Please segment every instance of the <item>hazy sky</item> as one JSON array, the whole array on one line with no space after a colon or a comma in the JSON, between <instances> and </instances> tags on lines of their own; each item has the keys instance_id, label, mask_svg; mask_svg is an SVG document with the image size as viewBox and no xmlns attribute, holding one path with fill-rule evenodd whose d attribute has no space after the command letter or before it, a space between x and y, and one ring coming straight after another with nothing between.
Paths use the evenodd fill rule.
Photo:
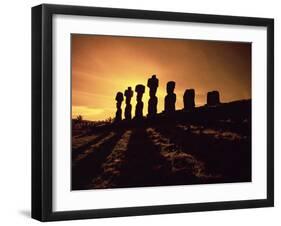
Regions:
<instances>
[{"instance_id":1,"label":"hazy sky","mask_svg":"<svg viewBox=\"0 0 281 226\"><path fill-rule=\"evenodd\" d=\"M157 91L158 101L158 113L164 110L164 98L166 94L166 82L175 80L176 84L175 92L177 96L176 109L183 109L183 94L186 88L194 88L196 95L195 101L197 106L206 104L206 95L208 91L217 90L220 92L220 97L222 102L227 102L235 100L251 98L251 43L246 43L203 41L197 41L191 40L127 37L92 35L80 35L72 34L72 116L73 118L80 114L84 119L91 120L101 120L115 116L116 107L115 96L118 91L124 92L127 87L131 86L133 90L137 84L142 84L146 86L148 79L152 74L156 74L159 80L159 86ZM148 92L150 90L146 87L144 98L144 114L147 115L147 104L149 97ZM134 115L136 92L132 99L132 115ZM125 101L123 101L122 108L124 114Z\"/></svg>"}]
</instances>

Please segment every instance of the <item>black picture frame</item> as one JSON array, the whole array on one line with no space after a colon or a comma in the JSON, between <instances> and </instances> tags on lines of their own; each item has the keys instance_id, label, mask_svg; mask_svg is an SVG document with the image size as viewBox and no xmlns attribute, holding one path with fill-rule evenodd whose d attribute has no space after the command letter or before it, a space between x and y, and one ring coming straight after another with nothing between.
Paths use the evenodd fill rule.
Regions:
<instances>
[{"instance_id":1,"label":"black picture frame","mask_svg":"<svg viewBox=\"0 0 281 226\"><path fill-rule=\"evenodd\" d=\"M32 218L42 221L48 221L113 217L141 215L174 213L200 211L221 210L264 207L269 207L274 205L274 19L230 16L197 14L170 12L135 10L129 9L106 8L75 6L57 5L43 4L32 8ZM154 206L85 210L79 210L56 212L52 210L52 114L53 107L52 97L52 17L56 14L91 16L121 18L146 19L151 20L174 21L236 25L258 26L267 27L267 140L267 199L216 202L187 204L175 204Z\"/></svg>"}]
</instances>

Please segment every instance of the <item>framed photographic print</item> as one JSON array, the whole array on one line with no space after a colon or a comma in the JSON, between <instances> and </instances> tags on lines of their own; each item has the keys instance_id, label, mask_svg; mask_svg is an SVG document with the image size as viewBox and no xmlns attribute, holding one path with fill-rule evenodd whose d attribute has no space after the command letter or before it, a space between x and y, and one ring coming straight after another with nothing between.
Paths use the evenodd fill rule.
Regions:
<instances>
[{"instance_id":1,"label":"framed photographic print","mask_svg":"<svg viewBox=\"0 0 281 226\"><path fill-rule=\"evenodd\" d=\"M274 62L274 19L152 11L43 4L32 8L32 217L41 221L47 221L140 215L247 208L274 206L274 135L273 86Z\"/></svg>"}]
</instances>

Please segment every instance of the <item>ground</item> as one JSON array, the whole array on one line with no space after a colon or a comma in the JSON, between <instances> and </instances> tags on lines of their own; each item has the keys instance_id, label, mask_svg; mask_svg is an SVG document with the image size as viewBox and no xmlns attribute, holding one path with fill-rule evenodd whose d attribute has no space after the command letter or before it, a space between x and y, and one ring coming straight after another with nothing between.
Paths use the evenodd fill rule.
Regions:
<instances>
[{"instance_id":1,"label":"ground","mask_svg":"<svg viewBox=\"0 0 281 226\"><path fill-rule=\"evenodd\" d=\"M160 116L155 119L129 122L122 122L118 124L110 123L98 126L88 125L74 131L72 139L72 190L152 186L182 185L214 183L245 182L251 181L251 126L250 101L230 104L215 108L202 108L193 113L179 112L172 117Z\"/></svg>"}]
</instances>

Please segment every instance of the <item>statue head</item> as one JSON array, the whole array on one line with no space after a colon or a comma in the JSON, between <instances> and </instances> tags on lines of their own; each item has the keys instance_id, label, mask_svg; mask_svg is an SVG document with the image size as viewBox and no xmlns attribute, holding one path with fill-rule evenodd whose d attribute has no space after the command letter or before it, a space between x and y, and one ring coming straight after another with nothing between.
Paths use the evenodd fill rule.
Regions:
<instances>
[{"instance_id":1,"label":"statue head","mask_svg":"<svg viewBox=\"0 0 281 226\"><path fill-rule=\"evenodd\" d=\"M122 102L124 98L123 97L123 93L121 92L117 92L115 100L118 102Z\"/></svg>"},{"instance_id":2,"label":"statue head","mask_svg":"<svg viewBox=\"0 0 281 226\"><path fill-rule=\"evenodd\" d=\"M167 83L166 90L168 94L170 94L174 92L175 86L175 82L174 81L170 81Z\"/></svg>"}]
</instances>

